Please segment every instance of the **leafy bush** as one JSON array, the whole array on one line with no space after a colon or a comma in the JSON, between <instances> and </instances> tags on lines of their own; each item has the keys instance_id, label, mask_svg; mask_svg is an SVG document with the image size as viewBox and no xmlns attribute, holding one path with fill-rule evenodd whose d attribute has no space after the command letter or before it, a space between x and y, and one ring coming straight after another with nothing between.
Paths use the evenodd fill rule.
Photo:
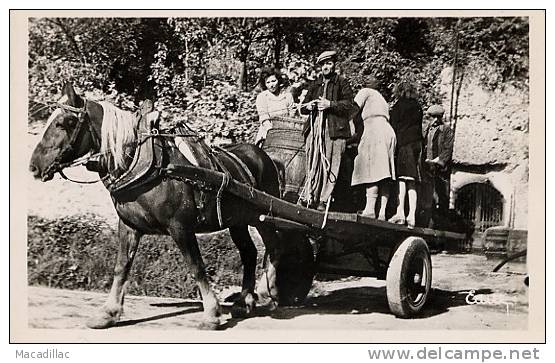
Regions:
<instances>
[{"instance_id":1,"label":"leafy bush","mask_svg":"<svg viewBox=\"0 0 555 363\"><path fill-rule=\"evenodd\" d=\"M188 126L197 131L211 143L225 140L229 142L251 142L258 128L258 117L255 106L256 92L243 92L236 86L228 82L214 80L211 84L198 91L190 87L187 93L180 95L176 93L162 97L156 102L156 107L162 110L162 124L168 126L173 125L179 121L185 122Z\"/></svg>"},{"instance_id":2,"label":"leafy bush","mask_svg":"<svg viewBox=\"0 0 555 363\"><path fill-rule=\"evenodd\" d=\"M28 285L38 285L59 288L104 291L108 292L111 286L118 247L117 232L102 220L92 215L81 215L50 220L29 215L28 222ZM128 290L129 294L185 298L197 296L196 284L189 276L180 251L171 238L163 236L144 236L141 241L130 276ZM238 252L226 232L198 236L199 244L208 275L216 290L220 290L229 285L240 285L242 277L242 266ZM258 242L259 273L263 254L263 246Z\"/></svg>"}]
</instances>

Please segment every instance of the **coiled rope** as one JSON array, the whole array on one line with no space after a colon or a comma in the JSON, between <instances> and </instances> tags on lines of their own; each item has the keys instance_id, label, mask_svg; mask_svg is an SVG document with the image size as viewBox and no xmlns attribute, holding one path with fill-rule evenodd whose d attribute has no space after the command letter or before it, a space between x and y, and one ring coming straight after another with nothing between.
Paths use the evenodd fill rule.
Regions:
<instances>
[{"instance_id":1,"label":"coiled rope","mask_svg":"<svg viewBox=\"0 0 555 363\"><path fill-rule=\"evenodd\" d=\"M316 195L320 188L319 184L326 181L321 180L324 175L328 175L328 178L332 177L330 172L331 168L331 163L326 156L326 139L325 134L326 130L323 115L323 111L319 111L317 114L313 114L313 119L310 125L310 132L312 135L311 139L307 146L306 168L307 172L304 186L302 192L302 199L309 205L319 201L319 195Z\"/></svg>"}]
</instances>

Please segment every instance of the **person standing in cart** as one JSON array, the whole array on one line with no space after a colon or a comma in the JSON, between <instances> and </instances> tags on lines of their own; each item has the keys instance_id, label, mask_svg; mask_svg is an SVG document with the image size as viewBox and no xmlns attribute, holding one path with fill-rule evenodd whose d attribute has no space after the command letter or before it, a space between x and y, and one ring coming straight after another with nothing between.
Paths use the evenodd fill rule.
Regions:
<instances>
[{"instance_id":1,"label":"person standing in cart","mask_svg":"<svg viewBox=\"0 0 555 363\"><path fill-rule=\"evenodd\" d=\"M451 164L453 151L454 135L450 126L444 122L444 110L442 106L438 105L432 105L426 112L432 119L428 126L424 131L425 146L422 154L423 164L423 176L424 180L423 185L425 199L422 204L424 210L425 222L428 227L433 228L432 212L435 208L439 213L443 213L447 212L449 208L450 186Z\"/></svg>"},{"instance_id":2,"label":"person standing in cart","mask_svg":"<svg viewBox=\"0 0 555 363\"><path fill-rule=\"evenodd\" d=\"M259 118L261 124L259 129L255 138L255 144L261 148L268 132L272 126L271 117L276 116L292 116L295 112L292 95L288 92L284 92L283 81L281 73L277 70L268 68L262 70L259 81L263 91L256 97L256 107Z\"/></svg>"},{"instance_id":3,"label":"person standing in cart","mask_svg":"<svg viewBox=\"0 0 555 363\"><path fill-rule=\"evenodd\" d=\"M364 124L364 130L358 148L358 154L355 159L351 185L364 185L366 189L366 205L361 214L370 218L376 218L376 203L379 195L380 202L378 220L386 220L386 208L389 196L389 182L395 178L395 168L394 161L396 142L395 132L389 123L389 105L383 97L375 88L377 82L374 78L370 83L372 88L362 88L355 97L355 101L361 109L360 116Z\"/></svg>"},{"instance_id":4,"label":"person standing in cart","mask_svg":"<svg viewBox=\"0 0 555 363\"><path fill-rule=\"evenodd\" d=\"M353 98L353 92L348 80L337 74L335 70L337 55L335 51L325 51L317 57L317 64L321 66L321 74L314 82L308 91L300 112L309 116L304 126L303 133L305 140L307 161L306 180L300 199L310 206L315 206L319 210L324 210L331 202L331 196L337 180L341 159L346 147L346 140L352 137L349 122L359 109Z\"/></svg>"},{"instance_id":5,"label":"person standing in cart","mask_svg":"<svg viewBox=\"0 0 555 363\"><path fill-rule=\"evenodd\" d=\"M394 88L394 94L397 99L390 112L390 121L391 125L395 131L397 143L395 161L398 184L398 197L397 210L394 216L389 219L389 222L400 224L406 224L410 227L414 227L416 223L417 195L417 186L421 181L421 170L420 159L423 145L422 131L423 111L418 99L416 88L413 82L407 81L402 81ZM405 214L405 201L408 194L408 214Z\"/></svg>"}]
</instances>

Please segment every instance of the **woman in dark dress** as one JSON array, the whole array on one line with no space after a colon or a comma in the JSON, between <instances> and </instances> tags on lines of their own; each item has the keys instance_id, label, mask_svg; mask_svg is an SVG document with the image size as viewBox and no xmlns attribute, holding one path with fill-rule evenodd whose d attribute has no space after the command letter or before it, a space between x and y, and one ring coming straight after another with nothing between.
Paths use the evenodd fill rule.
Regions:
<instances>
[{"instance_id":1,"label":"woman in dark dress","mask_svg":"<svg viewBox=\"0 0 555 363\"><path fill-rule=\"evenodd\" d=\"M414 227L417 201L416 183L419 183L421 179L420 166L420 157L423 143L422 128L423 111L417 97L415 84L405 81L398 84L394 89L394 93L397 100L390 112L390 123L394 130L397 138L396 159L395 158L396 171L399 187L399 194L397 212L389 221L393 223L406 224L410 227ZM409 211L405 217L405 198L408 193Z\"/></svg>"}]
</instances>

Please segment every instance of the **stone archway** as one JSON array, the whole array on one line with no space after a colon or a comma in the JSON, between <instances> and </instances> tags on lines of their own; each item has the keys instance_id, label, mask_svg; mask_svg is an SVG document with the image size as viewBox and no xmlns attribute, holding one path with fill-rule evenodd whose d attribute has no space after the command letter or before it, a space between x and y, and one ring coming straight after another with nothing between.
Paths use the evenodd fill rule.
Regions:
<instances>
[{"instance_id":1,"label":"stone archway","mask_svg":"<svg viewBox=\"0 0 555 363\"><path fill-rule=\"evenodd\" d=\"M454 209L460 190L467 185L477 183L488 184L501 194L503 199L502 214L502 221L501 225L511 228L512 220L511 216L513 212L514 186L509 174L502 172L493 172L482 174L478 174L460 171L457 171L451 175L451 196L450 207Z\"/></svg>"},{"instance_id":2,"label":"stone archway","mask_svg":"<svg viewBox=\"0 0 555 363\"><path fill-rule=\"evenodd\" d=\"M505 203L502 194L489 183L470 183L465 185L458 190L457 197L455 201L455 209L461 214L464 219L473 223L475 227L475 236L481 235L487 228L504 224L503 217L503 211Z\"/></svg>"}]
</instances>

